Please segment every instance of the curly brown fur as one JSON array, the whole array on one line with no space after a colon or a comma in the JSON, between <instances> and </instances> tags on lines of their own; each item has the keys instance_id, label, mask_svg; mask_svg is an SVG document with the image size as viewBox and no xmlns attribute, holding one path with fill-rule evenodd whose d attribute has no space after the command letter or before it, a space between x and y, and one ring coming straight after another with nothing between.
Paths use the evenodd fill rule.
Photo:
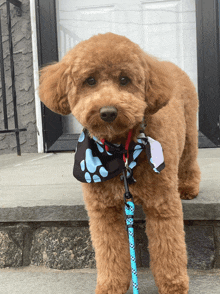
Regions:
<instances>
[{"instance_id":1,"label":"curly brown fur","mask_svg":"<svg viewBox=\"0 0 220 294\"><path fill-rule=\"evenodd\" d=\"M197 127L197 119L198 101L195 89L185 72L172 63L160 61L142 51L139 46L122 36L110 33L102 35L98 35L80 43L74 48L58 63L48 66L42 70L40 80L40 96L45 105L54 111L65 115L71 112L83 126L87 128L92 136L116 143L125 143L129 129L133 129L133 140L136 140L144 116L147 124L145 133L161 143L163 148L166 167L160 174L155 174L150 167L144 152L139 156L138 165L134 169L134 177L138 181L129 187L136 203L142 205L146 214L146 231L149 241L149 248L151 259L151 266L160 294L188 294L187 260L182 209L180 197L184 199L191 199L199 194L200 171L197 161L198 146ZM90 219L90 228L93 244L95 249L98 273L96 294L123 294L127 291L131 277L128 242L124 226L123 209L123 199L124 187L118 176L103 183L82 184L85 203ZM117 118L110 123L102 120L99 111L103 106L114 106L118 111ZM129 77L129 82L123 86L120 82L120 77ZM96 84L90 86L86 80L90 77L95 78Z\"/></svg>"}]
</instances>

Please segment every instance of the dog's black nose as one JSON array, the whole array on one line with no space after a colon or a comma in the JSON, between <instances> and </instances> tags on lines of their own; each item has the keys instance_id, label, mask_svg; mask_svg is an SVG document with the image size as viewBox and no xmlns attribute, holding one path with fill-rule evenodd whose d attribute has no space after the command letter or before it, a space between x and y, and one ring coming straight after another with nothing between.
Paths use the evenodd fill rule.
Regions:
<instances>
[{"instance_id":1,"label":"dog's black nose","mask_svg":"<svg viewBox=\"0 0 220 294\"><path fill-rule=\"evenodd\" d=\"M103 121L108 122L112 122L116 119L117 115L117 109L115 107L111 106L105 106L100 109L100 116Z\"/></svg>"}]
</instances>

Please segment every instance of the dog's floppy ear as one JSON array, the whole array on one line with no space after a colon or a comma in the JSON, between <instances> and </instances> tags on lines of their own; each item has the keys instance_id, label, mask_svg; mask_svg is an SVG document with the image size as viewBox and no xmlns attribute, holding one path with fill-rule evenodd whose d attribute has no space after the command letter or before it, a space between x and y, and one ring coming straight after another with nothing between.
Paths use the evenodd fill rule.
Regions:
<instances>
[{"instance_id":1,"label":"dog's floppy ear","mask_svg":"<svg viewBox=\"0 0 220 294\"><path fill-rule=\"evenodd\" d=\"M171 97L172 93L173 86L172 85L172 76L170 71L168 71L167 67L164 62L159 61L155 58L151 57L148 56L147 65L148 63L148 70L146 73L146 101L148 106L147 108L147 112L151 114L155 113L157 111L168 103Z\"/></svg>"},{"instance_id":2,"label":"dog's floppy ear","mask_svg":"<svg viewBox=\"0 0 220 294\"><path fill-rule=\"evenodd\" d=\"M58 62L45 67L41 70L40 79L39 93L41 101L51 110L55 112L63 115L67 115L71 113L70 107L67 96L68 96L68 86L67 88L68 83L69 67L63 62Z\"/></svg>"}]
</instances>

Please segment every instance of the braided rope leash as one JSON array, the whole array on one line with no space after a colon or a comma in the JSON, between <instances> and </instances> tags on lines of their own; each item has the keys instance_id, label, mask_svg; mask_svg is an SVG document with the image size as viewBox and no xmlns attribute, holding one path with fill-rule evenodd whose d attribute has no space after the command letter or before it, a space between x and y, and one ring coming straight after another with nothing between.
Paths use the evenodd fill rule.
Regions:
<instances>
[{"instance_id":1,"label":"braided rope leash","mask_svg":"<svg viewBox=\"0 0 220 294\"><path fill-rule=\"evenodd\" d=\"M128 228L129 244L130 248L130 252L131 268L132 272L133 290L133 294L137 294L139 293L138 284L137 270L136 261L135 249L134 234L133 221L134 223L134 213L135 207L133 202L132 201L128 201L125 206L126 219L126 223Z\"/></svg>"},{"instance_id":2,"label":"braided rope leash","mask_svg":"<svg viewBox=\"0 0 220 294\"><path fill-rule=\"evenodd\" d=\"M132 273L133 289L133 294L139 294L138 282L137 271L136 258L135 249L134 234L134 230L133 226L134 222L134 215L135 207L131 193L129 191L127 179L126 174L126 169L124 169L123 172L123 177L125 188L125 192L124 197L125 205L126 225L127 225L129 242L130 251L131 269Z\"/></svg>"}]
</instances>

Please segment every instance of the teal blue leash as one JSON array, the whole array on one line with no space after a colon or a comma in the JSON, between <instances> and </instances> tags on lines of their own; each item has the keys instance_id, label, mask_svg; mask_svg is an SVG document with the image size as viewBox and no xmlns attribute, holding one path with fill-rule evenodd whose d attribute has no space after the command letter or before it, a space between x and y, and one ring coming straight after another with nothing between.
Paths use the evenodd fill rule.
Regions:
<instances>
[{"instance_id":1,"label":"teal blue leash","mask_svg":"<svg viewBox=\"0 0 220 294\"><path fill-rule=\"evenodd\" d=\"M130 174L129 178L127 178L125 171L126 172L131 173L131 170L129 168L125 168L123 171L123 177L125 189L124 198L125 204L125 208L126 222L128 233L129 240L130 254L131 268L132 274L133 290L133 294L139 294L138 281L137 272L136 257L135 252L134 231L133 224L134 226L134 216L135 206L133 200L133 198L129 190L128 183L128 179L132 178L132 174Z\"/></svg>"}]
</instances>

